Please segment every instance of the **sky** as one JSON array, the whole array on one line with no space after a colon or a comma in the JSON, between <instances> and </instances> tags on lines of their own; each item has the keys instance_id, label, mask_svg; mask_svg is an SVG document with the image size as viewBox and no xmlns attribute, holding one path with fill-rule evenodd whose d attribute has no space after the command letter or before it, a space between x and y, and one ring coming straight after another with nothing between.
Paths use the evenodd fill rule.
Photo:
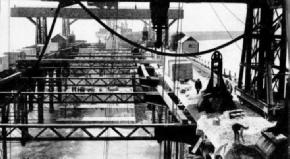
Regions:
<instances>
[{"instance_id":1,"label":"sky","mask_svg":"<svg viewBox=\"0 0 290 159\"><path fill-rule=\"evenodd\" d=\"M246 13L246 5L242 4L204 3L185 3L180 5L184 10L184 19L174 23L170 28L170 32L183 31L226 31L226 29L230 31L244 31L244 24ZM14 7L14 6L37 7L57 7L57 2L40 2L40 0L0 0L1 5L0 9L0 54L7 51L13 51L25 46L32 45L35 43L35 26L30 21L25 18L9 18L9 6ZM96 42L97 40L95 33L101 26L93 20L79 20L71 26L71 30L76 34L77 39L87 40L89 42ZM133 29L133 31L140 31L143 29L144 23L139 20L129 21L128 19L128 27ZM149 8L149 3L120 3L119 8L135 8L135 4L139 8ZM58 19L56 25L53 35L61 33L61 19ZM171 3L170 7L173 9L177 9L179 5L178 3ZM50 28L52 18L48 18L48 28ZM217 18L217 14L221 19ZM178 23L180 26L176 27Z\"/></svg>"}]
</instances>

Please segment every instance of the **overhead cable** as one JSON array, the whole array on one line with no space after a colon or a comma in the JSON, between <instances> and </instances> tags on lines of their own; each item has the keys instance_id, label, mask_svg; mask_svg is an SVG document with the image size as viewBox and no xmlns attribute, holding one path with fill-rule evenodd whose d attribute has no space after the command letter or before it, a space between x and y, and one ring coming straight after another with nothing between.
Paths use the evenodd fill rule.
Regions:
<instances>
[{"instance_id":1,"label":"overhead cable","mask_svg":"<svg viewBox=\"0 0 290 159\"><path fill-rule=\"evenodd\" d=\"M210 4L210 5L214 12L217 17L226 31L227 31L228 35L232 38L230 39L234 39L230 33L227 29L223 22L216 11L211 3ZM235 43L236 45L239 49L240 50L242 49L237 45L239 44Z\"/></svg>"},{"instance_id":2,"label":"overhead cable","mask_svg":"<svg viewBox=\"0 0 290 159\"><path fill-rule=\"evenodd\" d=\"M233 13L224 3L222 3L225 8L239 21L243 24L245 24L242 20Z\"/></svg>"},{"instance_id":3,"label":"overhead cable","mask_svg":"<svg viewBox=\"0 0 290 159\"><path fill-rule=\"evenodd\" d=\"M174 54L170 53L162 52L147 48L143 46L124 37L109 27L104 23L103 23L101 19L99 18L93 13L85 6L78 0L75 0L87 13L101 25L110 32L115 35L119 38L128 43L134 46L150 52L159 55L178 57L184 57L201 55L205 54L210 53L217 50L225 47L243 38L244 38L245 34L243 34L228 42L214 48L207 50L195 53L178 54Z\"/></svg>"}]
</instances>

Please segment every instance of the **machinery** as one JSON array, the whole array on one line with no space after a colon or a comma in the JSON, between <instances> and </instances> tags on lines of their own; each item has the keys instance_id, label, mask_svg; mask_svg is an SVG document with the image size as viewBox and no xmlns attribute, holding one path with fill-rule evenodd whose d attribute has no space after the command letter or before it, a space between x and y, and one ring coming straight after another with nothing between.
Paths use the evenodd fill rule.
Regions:
<instances>
[{"instance_id":1,"label":"machinery","mask_svg":"<svg viewBox=\"0 0 290 159\"><path fill-rule=\"evenodd\" d=\"M202 94L203 94L199 100L198 105L199 111L204 111L208 113L218 112L222 112L226 110L231 110L236 108L236 106L232 99L232 95L228 92L226 86L222 77L222 57L221 52L218 51L214 52L211 58L212 61L211 66L211 77L207 86L207 87Z\"/></svg>"}]
</instances>

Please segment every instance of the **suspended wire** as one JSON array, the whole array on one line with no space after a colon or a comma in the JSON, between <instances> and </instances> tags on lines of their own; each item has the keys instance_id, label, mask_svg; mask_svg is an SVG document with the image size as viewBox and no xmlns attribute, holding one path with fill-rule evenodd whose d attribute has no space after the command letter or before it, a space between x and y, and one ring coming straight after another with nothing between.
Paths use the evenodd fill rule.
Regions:
<instances>
[{"instance_id":1,"label":"suspended wire","mask_svg":"<svg viewBox=\"0 0 290 159\"><path fill-rule=\"evenodd\" d=\"M233 13L224 3L222 3L225 8L239 21L243 24L245 24L242 20Z\"/></svg>"},{"instance_id":2,"label":"suspended wire","mask_svg":"<svg viewBox=\"0 0 290 159\"><path fill-rule=\"evenodd\" d=\"M210 53L217 50L225 47L241 39L246 35L244 34L243 34L232 40L228 42L214 48L200 52L196 53L177 54L168 53L150 49L140 45L124 37L112 29L102 22L102 20L100 19L85 6L78 0L75 0L87 13L101 25L110 32L126 42L134 46L142 49L149 52L154 53L158 55L171 56L186 57L200 55Z\"/></svg>"},{"instance_id":3,"label":"suspended wire","mask_svg":"<svg viewBox=\"0 0 290 159\"><path fill-rule=\"evenodd\" d=\"M230 33L227 29L223 22L214 8L211 2L210 5L214 12L217 17L226 31L227 31L228 35L232 38L230 39L234 39ZM236 42L235 43L239 50L241 50L241 49Z\"/></svg>"}]
</instances>

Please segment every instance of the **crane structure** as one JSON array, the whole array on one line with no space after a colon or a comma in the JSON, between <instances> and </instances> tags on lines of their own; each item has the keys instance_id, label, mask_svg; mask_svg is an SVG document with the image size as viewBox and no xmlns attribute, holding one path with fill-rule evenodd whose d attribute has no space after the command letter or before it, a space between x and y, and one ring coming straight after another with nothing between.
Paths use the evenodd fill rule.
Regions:
<instances>
[{"instance_id":1,"label":"crane structure","mask_svg":"<svg viewBox=\"0 0 290 159\"><path fill-rule=\"evenodd\" d=\"M113 48L103 52L92 46L94 53L75 53L85 45L79 43L64 50L60 50L51 56L46 56L40 61L36 59L21 59L17 61L17 67L21 72L0 81L1 121L0 127L2 130L0 139L2 142L3 158L7 159L7 141L20 141L24 146L27 141L34 141L51 140L55 141L78 140L156 140L164 143L164 159L171 159L171 152L175 151L177 158L184 159L185 144L192 145L194 153L202 145L204 149L205 156L209 155L214 144L210 143L210 139L214 140L215 134L206 137L207 130L201 132L197 121L199 114L192 117L192 111L182 108L188 105L184 94L178 99L178 92L175 88L175 82L168 77L164 77L163 81L153 75L151 64L159 65L163 61L155 59L147 59L146 55L142 54L135 50ZM240 69L237 90L237 94L241 102L251 105L263 113L265 117L269 117L277 107L283 107L286 91L286 77L290 77L287 61L289 42L290 3L286 0L160 0L87 0L88 4L98 7L90 10L99 18L109 20L107 25L113 29L118 28L117 23L111 21L115 19L150 19L149 29L155 29L155 48L162 47L167 41L162 39L164 30L167 37L169 26L178 19L184 19L183 11L170 9L170 2L197 3L242 3L247 5L247 12L240 65ZM49 113L55 113L55 104L65 104L61 109L66 111L66 104L73 104L72 108L79 104L104 104L109 107L115 104L133 104L135 108L146 106L152 110L152 124L85 124L79 119L74 120L79 124L66 124L66 119L57 124L45 124L44 106L46 102L49 106ZM26 17L36 26L36 44L47 44L47 18L54 17L54 8L36 8L14 7L11 11L11 17ZM62 34L66 36L70 35L70 26L79 19L90 19L90 15L80 8L65 8L77 3L77 0L41 0L59 2L61 7L58 18L62 18ZM120 9L117 2L149 2L150 9ZM33 124L29 122L28 114L35 109L37 104L37 122ZM10 92L9 87L16 87L20 85L14 85L15 81L19 84L24 83L16 92ZM122 23L120 28L125 32L129 31L127 23ZM110 128L117 136L103 136ZM93 134L87 129L101 129L100 133ZM69 92L77 87L88 90L87 91ZM44 136L46 130L52 131L54 136ZM137 130L142 130L145 135L134 136ZM119 87L125 87L123 91L108 91ZM86 134L86 137L73 135L80 131ZM124 128L130 130L128 135L121 132ZM11 111L14 111L13 121L9 121L11 116ZM68 134L62 134L60 129L64 130ZM60 54L67 54L64 59ZM39 68L34 70L36 63ZM176 150L171 150L174 144ZM31 131L37 129L38 133ZM169 19L173 19L170 24Z\"/></svg>"}]
</instances>

